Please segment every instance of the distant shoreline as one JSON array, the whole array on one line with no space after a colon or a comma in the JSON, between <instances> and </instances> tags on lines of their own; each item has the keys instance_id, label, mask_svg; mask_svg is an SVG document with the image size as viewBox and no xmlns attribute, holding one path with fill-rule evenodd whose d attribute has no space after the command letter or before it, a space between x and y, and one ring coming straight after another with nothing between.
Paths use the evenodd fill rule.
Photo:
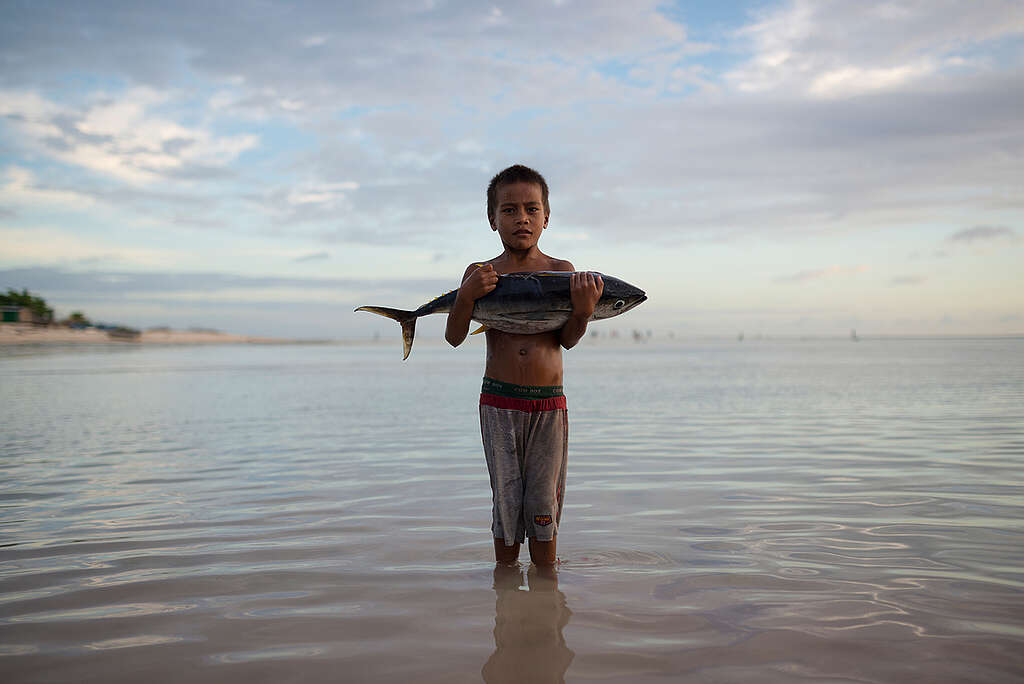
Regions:
<instances>
[{"instance_id":1,"label":"distant shoreline","mask_svg":"<svg viewBox=\"0 0 1024 684\"><path fill-rule=\"evenodd\" d=\"M93 328L76 329L60 326L37 326L29 324L0 324L0 345L21 344L107 344L160 344L183 345L224 344L299 344L324 343L328 340L307 340L240 335L208 330L173 330L164 328L142 331L135 337L113 337L107 331Z\"/></svg>"},{"instance_id":2,"label":"distant shoreline","mask_svg":"<svg viewBox=\"0 0 1024 684\"><path fill-rule=\"evenodd\" d=\"M229 344L377 346L395 345L401 350L400 338L348 339L281 338L227 333L214 330L195 329L181 330L158 328L141 331L137 337L112 337L107 331L93 328L75 329L57 325L39 326L23 323L0 324L0 346L41 344L178 345L206 345ZM749 336L739 342L734 336L723 335L678 335L671 337L660 336L639 341L640 346L650 343L654 345L700 343L755 345L761 343L850 342L849 338L842 335L775 335ZM859 336L857 341L874 342L909 340L953 340L1024 339L1024 333L1012 334L970 334L956 335L880 334ZM599 337L587 338L588 346L634 347L638 343L624 334L616 338L602 333ZM418 339L419 345L444 345L443 339Z\"/></svg>"}]
</instances>

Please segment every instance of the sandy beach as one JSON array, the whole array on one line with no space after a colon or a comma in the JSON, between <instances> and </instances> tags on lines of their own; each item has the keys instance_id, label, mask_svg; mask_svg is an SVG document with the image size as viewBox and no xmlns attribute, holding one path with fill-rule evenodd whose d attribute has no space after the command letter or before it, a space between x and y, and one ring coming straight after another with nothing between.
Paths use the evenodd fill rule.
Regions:
<instances>
[{"instance_id":1,"label":"sandy beach","mask_svg":"<svg viewBox=\"0 0 1024 684\"><path fill-rule=\"evenodd\" d=\"M143 331L137 338L112 337L107 331L93 328L81 329L73 329L62 326L37 326L29 324L5 324L0 327L0 344L41 344L54 343L58 344L81 343L97 344L112 343L145 344L282 344L299 342L292 339L239 335L212 331L157 329Z\"/></svg>"}]
</instances>

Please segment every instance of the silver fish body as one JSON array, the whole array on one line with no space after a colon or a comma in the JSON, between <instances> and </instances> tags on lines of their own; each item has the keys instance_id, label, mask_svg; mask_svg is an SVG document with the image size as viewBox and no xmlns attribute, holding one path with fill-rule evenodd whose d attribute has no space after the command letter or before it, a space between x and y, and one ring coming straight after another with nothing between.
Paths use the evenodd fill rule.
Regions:
<instances>
[{"instance_id":1,"label":"silver fish body","mask_svg":"<svg viewBox=\"0 0 1024 684\"><path fill-rule=\"evenodd\" d=\"M476 301L471 318L488 328L515 334L536 334L560 329L568 320L572 311L570 295L570 272L543 271L539 272L500 274L494 290ZM409 357L415 332L415 322L420 316L451 312L459 290L453 290L430 301L413 311L373 306L358 307L355 311L368 311L398 321L402 327L404 347L403 360ZM605 287L590 320L600 320L617 316L635 307L647 299L643 291L619 279L601 274Z\"/></svg>"}]
</instances>

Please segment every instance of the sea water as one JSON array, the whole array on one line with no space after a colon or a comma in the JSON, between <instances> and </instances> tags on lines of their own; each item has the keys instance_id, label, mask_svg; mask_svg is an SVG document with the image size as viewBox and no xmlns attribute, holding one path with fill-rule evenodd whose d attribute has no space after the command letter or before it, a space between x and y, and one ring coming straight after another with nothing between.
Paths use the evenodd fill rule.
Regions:
<instances>
[{"instance_id":1,"label":"sea water","mask_svg":"<svg viewBox=\"0 0 1024 684\"><path fill-rule=\"evenodd\" d=\"M565 356L571 460L555 581L529 568L495 569L489 533L490 496L476 415L483 354L479 344L454 350L420 341L405 364L393 345L9 347L0 351L0 676L5 682L234 681L470 682L539 681L671 682L1010 682L1024 678L1024 339L924 339L667 341L637 344L588 339Z\"/></svg>"}]
</instances>

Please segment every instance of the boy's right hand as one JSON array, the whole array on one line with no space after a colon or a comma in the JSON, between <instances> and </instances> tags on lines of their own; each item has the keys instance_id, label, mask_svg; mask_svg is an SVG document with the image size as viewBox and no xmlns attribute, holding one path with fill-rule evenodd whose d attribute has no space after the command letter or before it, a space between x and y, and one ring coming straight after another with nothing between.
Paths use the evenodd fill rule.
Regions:
<instances>
[{"instance_id":1,"label":"boy's right hand","mask_svg":"<svg viewBox=\"0 0 1024 684\"><path fill-rule=\"evenodd\" d=\"M458 297L465 297L474 302L489 293L495 289L498 281L498 275L491 264L482 265L466 276L459 290Z\"/></svg>"}]
</instances>

